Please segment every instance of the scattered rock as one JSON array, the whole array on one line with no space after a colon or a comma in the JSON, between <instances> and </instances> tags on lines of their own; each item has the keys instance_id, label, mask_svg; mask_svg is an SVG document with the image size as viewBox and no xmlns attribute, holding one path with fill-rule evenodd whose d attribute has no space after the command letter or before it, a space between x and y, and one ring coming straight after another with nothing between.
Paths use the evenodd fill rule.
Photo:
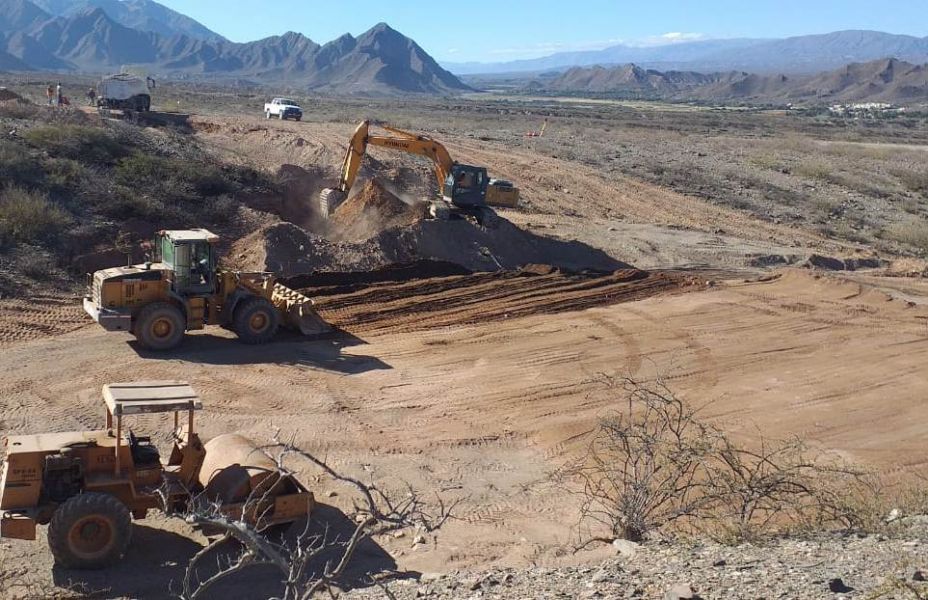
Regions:
<instances>
[{"instance_id":1,"label":"scattered rock","mask_svg":"<svg viewBox=\"0 0 928 600\"><path fill-rule=\"evenodd\" d=\"M786 256L780 255L760 255L752 258L748 261L748 265L752 267L763 268L789 264L790 260Z\"/></svg>"},{"instance_id":2,"label":"scattered rock","mask_svg":"<svg viewBox=\"0 0 928 600\"><path fill-rule=\"evenodd\" d=\"M612 545L618 554L627 558L632 558L637 554L641 544L629 540L621 539L617 539L612 542Z\"/></svg>"},{"instance_id":3,"label":"scattered rock","mask_svg":"<svg viewBox=\"0 0 928 600\"><path fill-rule=\"evenodd\" d=\"M425 544L427 541L424 535L418 535L414 537L413 543L416 544Z\"/></svg>"},{"instance_id":4,"label":"scattered rock","mask_svg":"<svg viewBox=\"0 0 928 600\"><path fill-rule=\"evenodd\" d=\"M689 584L677 584L670 588L663 596L664 600L700 600L700 598Z\"/></svg>"},{"instance_id":5,"label":"scattered rock","mask_svg":"<svg viewBox=\"0 0 928 600\"><path fill-rule=\"evenodd\" d=\"M423 582L431 582L441 580L446 576L442 573L437 573L431 572L433 573L425 573L421 575L419 579Z\"/></svg>"},{"instance_id":6,"label":"scattered rock","mask_svg":"<svg viewBox=\"0 0 928 600\"><path fill-rule=\"evenodd\" d=\"M908 579L915 582L924 582L928 581L928 578L923 571L917 568L909 570L909 575Z\"/></svg>"},{"instance_id":7,"label":"scattered rock","mask_svg":"<svg viewBox=\"0 0 928 600\"><path fill-rule=\"evenodd\" d=\"M326 492L326 497L333 498L338 496L338 493L334 490L328 490L330 491Z\"/></svg>"},{"instance_id":8,"label":"scattered rock","mask_svg":"<svg viewBox=\"0 0 928 600\"><path fill-rule=\"evenodd\" d=\"M590 581L593 583L601 583L610 580L613 576L605 569L601 569L596 573L594 574Z\"/></svg>"},{"instance_id":9,"label":"scattered rock","mask_svg":"<svg viewBox=\"0 0 928 600\"><path fill-rule=\"evenodd\" d=\"M723 559L720 559L713 562L713 567L723 567L727 565L727 561Z\"/></svg>"},{"instance_id":10,"label":"scattered rock","mask_svg":"<svg viewBox=\"0 0 928 600\"><path fill-rule=\"evenodd\" d=\"M841 578L834 578L829 581L828 587L830 591L834 593L849 593L855 590L854 589L846 585Z\"/></svg>"},{"instance_id":11,"label":"scattered rock","mask_svg":"<svg viewBox=\"0 0 928 600\"><path fill-rule=\"evenodd\" d=\"M832 271L840 271L847 270L844 261L836 258L813 254L806 261L803 266L811 268L815 268Z\"/></svg>"}]
</instances>

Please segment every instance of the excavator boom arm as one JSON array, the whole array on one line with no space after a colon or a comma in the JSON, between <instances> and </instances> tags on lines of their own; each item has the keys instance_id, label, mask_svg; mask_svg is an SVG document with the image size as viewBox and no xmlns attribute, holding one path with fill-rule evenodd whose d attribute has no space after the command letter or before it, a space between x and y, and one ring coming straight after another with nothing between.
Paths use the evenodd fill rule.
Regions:
<instances>
[{"instance_id":1,"label":"excavator boom arm","mask_svg":"<svg viewBox=\"0 0 928 600\"><path fill-rule=\"evenodd\" d=\"M364 121L358 126L349 143L338 188L341 192L348 194L355 182L363 159L369 145L391 149L425 157L432 161L440 190L451 171L454 162L446 148L440 143L430 138L413 134L397 129L384 126L384 129L393 134L389 136L370 135L370 121Z\"/></svg>"}]
</instances>

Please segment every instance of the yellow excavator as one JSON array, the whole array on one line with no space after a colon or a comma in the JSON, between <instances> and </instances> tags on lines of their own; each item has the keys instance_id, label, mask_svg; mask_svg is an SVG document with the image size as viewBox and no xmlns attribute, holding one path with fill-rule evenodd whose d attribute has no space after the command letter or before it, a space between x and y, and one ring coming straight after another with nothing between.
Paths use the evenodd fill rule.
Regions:
<instances>
[{"instance_id":1,"label":"yellow excavator","mask_svg":"<svg viewBox=\"0 0 928 600\"><path fill-rule=\"evenodd\" d=\"M371 121L363 121L356 129L349 143L339 182L336 187L323 190L320 196L320 208L323 218L327 218L347 197L356 180L363 159L369 146L382 147L425 157L432 161L442 198L431 203L429 212L434 218L447 219L456 214L473 217L483 225L491 225L495 220L495 214L491 207L516 207L519 203L520 190L507 181L489 178L486 168L456 163L442 143L428 137L407 132L384 125L380 125L390 135L374 135L370 133Z\"/></svg>"}]
</instances>

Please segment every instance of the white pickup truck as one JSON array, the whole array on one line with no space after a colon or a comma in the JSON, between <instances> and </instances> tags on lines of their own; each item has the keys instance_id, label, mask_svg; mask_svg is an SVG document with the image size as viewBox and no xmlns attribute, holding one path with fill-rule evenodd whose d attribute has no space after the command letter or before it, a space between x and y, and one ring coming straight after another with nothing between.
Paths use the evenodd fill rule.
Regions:
<instances>
[{"instance_id":1,"label":"white pickup truck","mask_svg":"<svg viewBox=\"0 0 928 600\"><path fill-rule=\"evenodd\" d=\"M271 102L265 104L265 113L267 120L275 116L282 120L291 118L300 121L303 114L301 107L297 103L290 99L284 98L274 98Z\"/></svg>"}]
</instances>

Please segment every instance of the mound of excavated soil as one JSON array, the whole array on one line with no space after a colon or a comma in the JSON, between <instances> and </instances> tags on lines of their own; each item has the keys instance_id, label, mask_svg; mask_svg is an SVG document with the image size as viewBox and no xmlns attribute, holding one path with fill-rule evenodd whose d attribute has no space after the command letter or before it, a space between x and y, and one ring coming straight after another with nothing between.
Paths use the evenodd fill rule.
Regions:
<instances>
[{"instance_id":1,"label":"mound of excavated soil","mask_svg":"<svg viewBox=\"0 0 928 600\"><path fill-rule=\"evenodd\" d=\"M386 264L381 252L372 243L360 243L356 244L333 242L290 223L277 223L261 229L234 244L227 260L233 267L250 271L270 271L285 277L319 271L373 270Z\"/></svg>"},{"instance_id":2,"label":"mound of excavated soil","mask_svg":"<svg viewBox=\"0 0 928 600\"><path fill-rule=\"evenodd\" d=\"M329 222L329 234L338 239L356 240L368 238L390 228L411 225L426 218L427 204L423 202L408 204L386 189L378 179L370 179L359 192L351 197L338 207Z\"/></svg>"},{"instance_id":3,"label":"mound of excavated soil","mask_svg":"<svg viewBox=\"0 0 928 600\"><path fill-rule=\"evenodd\" d=\"M235 244L228 259L235 267L248 270L269 271L288 277L320 271L370 271L390 265L412 263L422 260L435 260L453 263L471 271L487 272L514 269L533 264L550 265L572 271L594 270L611 271L630 267L599 250L577 241L563 241L536 235L519 228L501 218L493 229L479 227L466 220L422 220L409 225L387 229L372 238L358 242L333 242L289 223L278 223L262 229Z\"/></svg>"}]
</instances>

